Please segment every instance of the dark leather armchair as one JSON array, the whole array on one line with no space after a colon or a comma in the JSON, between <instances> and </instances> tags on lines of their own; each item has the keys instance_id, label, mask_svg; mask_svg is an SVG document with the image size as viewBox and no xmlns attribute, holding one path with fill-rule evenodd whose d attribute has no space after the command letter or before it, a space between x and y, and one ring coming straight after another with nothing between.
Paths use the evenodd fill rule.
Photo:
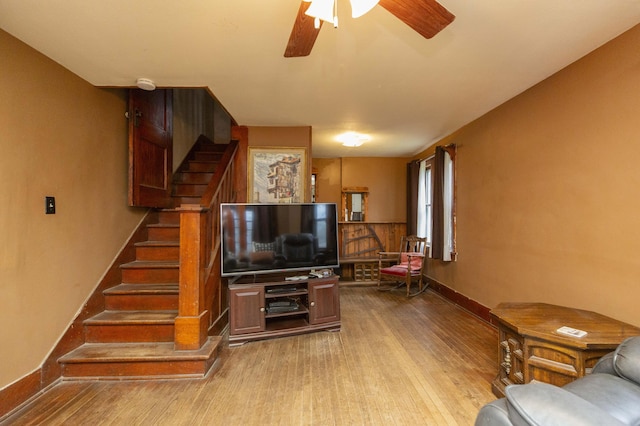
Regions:
<instances>
[{"instance_id":1,"label":"dark leather armchair","mask_svg":"<svg viewBox=\"0 0 640 426\"><path fill-rule=\"evenodd\" d=\"M301 233L299 234L285 234L278 237L276 243L276 253L275 260L276 264L280 264L290 266L312 266L316 263L315 259L316 255L315 251L316 243L313 235L309 233Z\"/></svg>"}]
</instances>

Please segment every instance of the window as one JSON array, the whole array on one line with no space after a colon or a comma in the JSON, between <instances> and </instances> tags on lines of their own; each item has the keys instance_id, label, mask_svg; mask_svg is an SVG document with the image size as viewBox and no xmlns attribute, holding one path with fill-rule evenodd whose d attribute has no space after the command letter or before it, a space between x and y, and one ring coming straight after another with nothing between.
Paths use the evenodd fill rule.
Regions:
<instances>
[{"instance_id":1,"label":"window","mask_svg":"<svg viewBox=\"0 0 640 426\"><path fill-rule=\"evenodd\" d=\"M315 233L318 237L317 245L319 249L327 249L327 226L328 210L328 206L324 205L318 205L318 208L315 209L316 213L316 216L314 221Z\"/></svg>"},{"instance_id":2,"label":"window","mask_svg":"<svg viewBox=\"0 0 640 426\"><path fill-rule=\"evenodd\" d=\"M455 260L456 253L455 204L455 146L449 146L444 148L441 174L439 179L436 171L435 156L419 162L418 180L417 221L417 235L427 238L431 250L436 246L440 245L442 254L433 256L446 261ZM435 186L435 180L439 180L439 188ZM434 245L434 237L439 240ZM438 227L435 233L434 226ZM438 193L434 188L438 188Z\"/></svg>"},{"instance_id":3,"label":"window","mask_svg":"<svg viewBox=\"0 0 640 426\"><path fill-rule=\"evenodd\" d=\"M417 235L420 237L426 237L429 245L431 245L432 211L432 191L431 168L431 160L424 160L420 162L419 177L418 200L417 229Z\"/></svg>"}]
</instances>

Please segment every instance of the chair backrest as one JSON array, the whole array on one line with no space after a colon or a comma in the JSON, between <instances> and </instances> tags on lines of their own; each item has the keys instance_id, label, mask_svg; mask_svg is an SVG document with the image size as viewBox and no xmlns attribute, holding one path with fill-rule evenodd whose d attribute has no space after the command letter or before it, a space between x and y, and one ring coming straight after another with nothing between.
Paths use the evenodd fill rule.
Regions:
<instances>
[{"instance_id":1,"label":"chair backrest","mask_svg":"<svg viewBox=\"0 0 640 426\"><path fill-rule=\"evenodd\" d=\"M403 236L401 239L400 248L399 252L413 252L420 253L426 255L428 246L427 245L427 239L422 237L418 237L414 235L409 236Z\"/></svg>"},{"instance_id":2,"label":"chair backrest","mask_svg":"<svg viewBox=\"0 0 640 426\"><path fill-rule=\"evenodd\" d=\"M427 239L423 237L418 237L414 235L404 236L401 239L399 253L421 253L424 257L422 261L422 271L424 271L428 254L428 250Z\"/></svg>"}]
</instances>

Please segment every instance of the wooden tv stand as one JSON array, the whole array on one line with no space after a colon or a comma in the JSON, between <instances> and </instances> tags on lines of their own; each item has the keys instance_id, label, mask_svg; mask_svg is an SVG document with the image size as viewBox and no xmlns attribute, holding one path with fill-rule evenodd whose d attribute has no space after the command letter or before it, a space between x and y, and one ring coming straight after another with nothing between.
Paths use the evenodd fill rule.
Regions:
<instances>
[{"instance_id":1,"label":"wooden tv stand","mask_svg":"<svg viewBox=\"0 0 640 426\"><path fill-rule=\"evenodd\" d=\"M612 351L627 337L640 335L640 329L636 327L594 312L541 303L502 303L490 312L499 327L498 346L498 373L492 384L492 392L499 397L503 396L506 385L528 383L535 380L561 386L590 373L591 369L602 356ZM564 326L588 332L583 337L574 337L561 334L556 330Z\"/></svg>"},{"instance_id":2,"label":"wooden tv stand","mask_svg":"<svg viewBox=\"0 0 640 426\"><path fill-rule=\"evenodd\" d=\"M340 330L339 276L335 275L321 278L312 278L296 280L286 280L283 275L277 276L261 276L259 281L254 281L254 277L243 278L229 285L230 315L230 325L229 342L232 346L255 340L279 337L313 332L323 330ZM291 306L287 306L287 302L292 302Z\"/></svg>"}]
</instances>

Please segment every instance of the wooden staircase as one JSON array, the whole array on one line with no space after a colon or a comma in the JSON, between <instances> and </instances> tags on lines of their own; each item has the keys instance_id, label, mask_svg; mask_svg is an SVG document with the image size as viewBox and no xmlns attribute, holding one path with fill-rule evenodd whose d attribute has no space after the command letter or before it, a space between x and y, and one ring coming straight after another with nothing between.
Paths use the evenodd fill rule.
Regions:
<instances>
[{"instance_id":1,"label":"wooden staircase","mask_svg":"<svg viewBox=\"0 0 640 426\"><path fill-rule=\"evenodd\" d=\"M120 265L122 283L103 291L105 310L83 321L84 344L60 358L63 379L204 377L216 361L221 340L220 336L208 336L203 346L196 350L175 350L175 320L178 315L180 263L180 212L176 209L157 210L158 222L147 225L147 240L135 244L135 261ZM172 196L177 207L183 204L198 204L209 183L224 152L225 145L205 143L199 140L185 161L174 175Z\"/></svg>"}]
</instances>

